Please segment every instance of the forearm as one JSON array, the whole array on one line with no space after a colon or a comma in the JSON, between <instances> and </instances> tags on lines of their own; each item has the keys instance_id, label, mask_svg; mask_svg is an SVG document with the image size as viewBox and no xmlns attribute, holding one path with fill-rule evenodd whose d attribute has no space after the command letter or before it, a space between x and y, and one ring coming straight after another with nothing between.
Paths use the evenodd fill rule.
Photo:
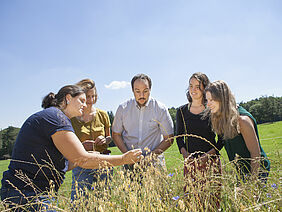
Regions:
<instances>
[{"instance_id":1,"label":"forearm","mask_svg":"<svg viewBox=\"0 0 282 212\"><path fill-rule=\"evenodd\" d=\"M142 153L141 149L135 149L127 152L121 155L113 155L115 156L110 155L106 155L87 152L80 157L75 160L74 164L83 168L90 169L104 168L106 167L117 166L127 164L132 164L137 162L143 159Z\"/></svg>"},{"instance_id":2,"label":"forearm","mask_svg":"<svg viewBox=\"0 0 282 212\"><path fill-rule=\"evenodd\" d=\"M179 137L177 138L176 139L177 145L180 152L182 154L181 150L182 148L186 149L186 145L184 141L184 137Z\"/></svg>"},{"instance_id":3,"label":"forearm","mask_svg":"<svg viewBox=\"0 0 282 212\"><path fill-rule=\"evenodd\" d=\"M212 149L205 153L201 156L201 161L202 163L206 163L208 161L209 157L209 156L214 155L216 155L216 151L217 152L213 147Z\"/></svg>"},{"instance_id":4,"label":"forearm","mask_svg":"<svg viewBox=\"0 0 282 212\"><path fill-rule=\"evenodd\" d=\"M76 165L77 166L87 169L96 169L108 167L123 165L124 163L123 159L123 155L110 155L112 156L107 155L92 153L88 153L87 151L87 153L79 158L75 159L74 163L73 163L72 167L73 169Z\"/></svg>"},{"instance_id":5,"label":"forearm","mask_svg":"<svg viewBox=\"0 0 282 212\"><path fill-rule=\"evenodd\" d=\"M258 174L259 168L260 150L258 138L254 128L254 124L250 118L249 117L241 116L240 117L239 122L240 126L240 130L245 142L248 149L250 153L251 159L251 171L252 175L256 177Z\"/></svg>"},{"instance_id":6,"label":"forearm","mask_svg":"<svg viewBox=\"0 0 282 212\"><path fill-rule=\"evenodd\" d=\"M52 135L52 138L56 147L69 162L74 164L70 164L69 169L73 168L75 166L79 166L83 168L95 169L104 167L115 166L134 163L139 161L143 157L140 157L142 153L140 149L133 150L126 153L122 155L110 156L109 155L97 154L97 152L87 152L77 137L73 132L67 131L59 131Z\"/></svg>"},{"instance_id":7,"label":"forearm","mask_svg":"<svg viewBox=\"0 0 282 212\"><path fill-rule=\"evenodd\" d=\"M106 144L109 145L110 144L112 140L110 131L110 127L106 127L105 130L105 134Z\"/></svg>"},{"instance_id":8,"label":"forearm","mask_svg":"<svg viewBox=\"0 0 282 212\"><path fill-rule=\"evenodd\" d=\"M165 139L151 152L155 154L160 154L162 153L169 148L172 144L174 139L173 140L173 135L170 135L163 138Z\"/></svg>"},{"instance_id":9,"label":"forearm","mask_svg":"<svg viewBox=\"0 0 282 212\"><path fill-rule=\"evenodd\" d=\"M184 159L188 157L188 153L186 149L183 147L180 149L181 154L182 154Z\"/></svg>"},{"instance_id":10,"label":"forearm","mask_svg":"<svg viewBox=\"0 0 282 212\"><path fill-rule=\"evenodd\" d=\"M184 122L183 118L182 118L180 113L181 113L180 109L178 109L176 115L176 140L178 148L181 154L183 155L183 152L182 154L181 150L183 147L185 151L186 149L185 136L186 138L185 134L187 134L185 129L184 128L185 124L184 126L183 120ZM187 151L186 152L187 154Z\"/></svg>"},{"instance_id":11,"label":"forearm","mask_svg":"<svg viewBox=\"0 0 282 212\"><path fill-rule=\"evenodd\" d=\"M252 158L251 161L251 172L253 176L258 176L259 168L260 164L259 161L259 157L254 156L250 157Z\"/></svg>"},{"instance_id":12,"label":"forearm","mask_svg":"<svg viewBox=\"0 0 282 212\"><path fill-rule=\"evenodd\" d=\"M217 152L213 147L212 149L205 153L206 154L211 155L215 155Z\"/></svg>"},{"instance_id":13,"label":"forearm","mask_svg":"<svg viewBox=\"0 0 282 212\"><path fill-rule=\"evenodd\" d=\"M121 135L117 133L113 132L113 138L115 145L119 148L122 153L124 153L128 151L128 149L124 143L124 142Z\"/></svg>"}]
</instances>

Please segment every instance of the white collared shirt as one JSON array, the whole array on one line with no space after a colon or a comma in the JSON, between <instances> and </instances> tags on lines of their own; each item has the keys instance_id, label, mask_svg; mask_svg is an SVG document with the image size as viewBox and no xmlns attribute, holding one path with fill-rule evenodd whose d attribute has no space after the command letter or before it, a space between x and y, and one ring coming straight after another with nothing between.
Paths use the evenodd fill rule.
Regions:
<instances>
[{"instance_id":1,"label":"white collared shirt","mask_svg":"<svg viewBox=\"0 0 282 212\"><path fill-rule=\"evenodd\" d=\"M146 153L146 147L152 151L160 144L163 139L163 135L169 135L173 134L173 122L167 108L161 103L153 98L150 97L148 101L144 107L139 107L135 99L133 98L121 104L118 108L115 115L114 120L112 127L113 132L121 134L125 144L129 150L139 148L141 148L144 155L148 154Z\"/></svg>"}]
</instances>

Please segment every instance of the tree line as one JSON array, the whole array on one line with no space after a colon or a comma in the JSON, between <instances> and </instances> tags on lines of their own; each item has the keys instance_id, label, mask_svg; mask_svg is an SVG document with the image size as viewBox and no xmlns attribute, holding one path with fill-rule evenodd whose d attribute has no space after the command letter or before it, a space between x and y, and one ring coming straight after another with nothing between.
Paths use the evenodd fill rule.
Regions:
<instances>
[{"instance_id":1,"label":"tree line","mask_svg":"<svg viewBox=\"0 0 282 212\"><path fill-rule=\"evenodd\" d=\"M10 158L14 144L16 140L16 138L19 132L20 128L16 128L16 127L9 126L9 127L5 129L0 131L0 147L1 145L0 154L0 159L6 159Z\"/></svg>"},{"instance_id":2,"label":"tree line","mask_svg":"<svg viewBox=\"0 0 282 212\"><path fill-rule=\"evenodd\" d=\"M256 119L259 124L269 122L282 121L282 97L262 96L262 97L246 102L242 102L238 104L242 106L252 114ZM0 159L5 159L10 158L15 141L20 128L10 126L5 129L0 131ZM175 127L176 121L176 114L177 108L172 107L168 109L173 121ZM109 117L112 125L114 119L114 115L112 111L108 111ZM115 146L112 141L109 146Z\"/></svg>"},{"instance_id":3,"label":"tree line","mask_svg":"<svg viewBox=\"0 0 282 212\"><path fill-rule=\"evenodd\" d=\"M247 103L242 102L239 104L251 113L255 118L259 124L268 122L272 122L281 121L282 119L282 97L275 97L271 96L267 97L267 96L260 97L260 98L246 102Z\"/></svg>"}]
</instances>

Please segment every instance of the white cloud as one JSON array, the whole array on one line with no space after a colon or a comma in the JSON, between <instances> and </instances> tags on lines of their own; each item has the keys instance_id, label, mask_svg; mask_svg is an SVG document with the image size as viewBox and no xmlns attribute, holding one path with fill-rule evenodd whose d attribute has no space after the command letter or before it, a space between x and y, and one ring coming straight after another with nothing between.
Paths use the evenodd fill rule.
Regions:
<instances>
[{"instance_id":1,"label":"white cloud","mask_svg":"<svg viewBox=\"0 0 282 212\"><path fill-rule=\"evenodd\" d=\"M106 88L109 89L117 90L118 89L125 88L130 85L130 82L122 81L112 81L109 85L105 85Z\"/></svg>"}]
</instances>

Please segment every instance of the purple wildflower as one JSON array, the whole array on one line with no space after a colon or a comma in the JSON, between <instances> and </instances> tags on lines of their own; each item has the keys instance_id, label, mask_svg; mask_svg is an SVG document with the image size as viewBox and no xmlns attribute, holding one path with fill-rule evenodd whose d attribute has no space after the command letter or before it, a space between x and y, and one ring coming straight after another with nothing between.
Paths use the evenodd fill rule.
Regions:
<instances>
[{"instance_id":1,"label":"purple wildflower","mask_svg":"<svg viewBox=\"0 0 282 212\"><path fill-rule=\"evenodd\" d=\"M171 198L176 201L177 200L181 197L178 196L173 197Z\"/></svg>"},{"instance_id":2,"label":"purple wildflower","mask_svg":"<svg viewBox=\"0 0 282 212\"><path fill-rule=\"evenodd\" d=\"M272 188L277 189L278 188L277 184L273 183L271 186Z\"/></svg>"},{"instance_id":3,"label":"purple wildflower","mask_svg":"<svg viewBox=\"0 0 282 212\"><path fill-rule=\"evenodd\" d=\"M267 198L271 198L273 196L271 194L267 193L266 196Z\"/></svg>"},{"instance_id":4,"label":"purple wildflower","mask_svg":"<svg viewBox=\"0 0 282 212\"><path fill-rule=\"evenodd\" d=\"M175 174L173 173L169 173L168 176L171 177Z\"/></svg>"}]
</instances>

